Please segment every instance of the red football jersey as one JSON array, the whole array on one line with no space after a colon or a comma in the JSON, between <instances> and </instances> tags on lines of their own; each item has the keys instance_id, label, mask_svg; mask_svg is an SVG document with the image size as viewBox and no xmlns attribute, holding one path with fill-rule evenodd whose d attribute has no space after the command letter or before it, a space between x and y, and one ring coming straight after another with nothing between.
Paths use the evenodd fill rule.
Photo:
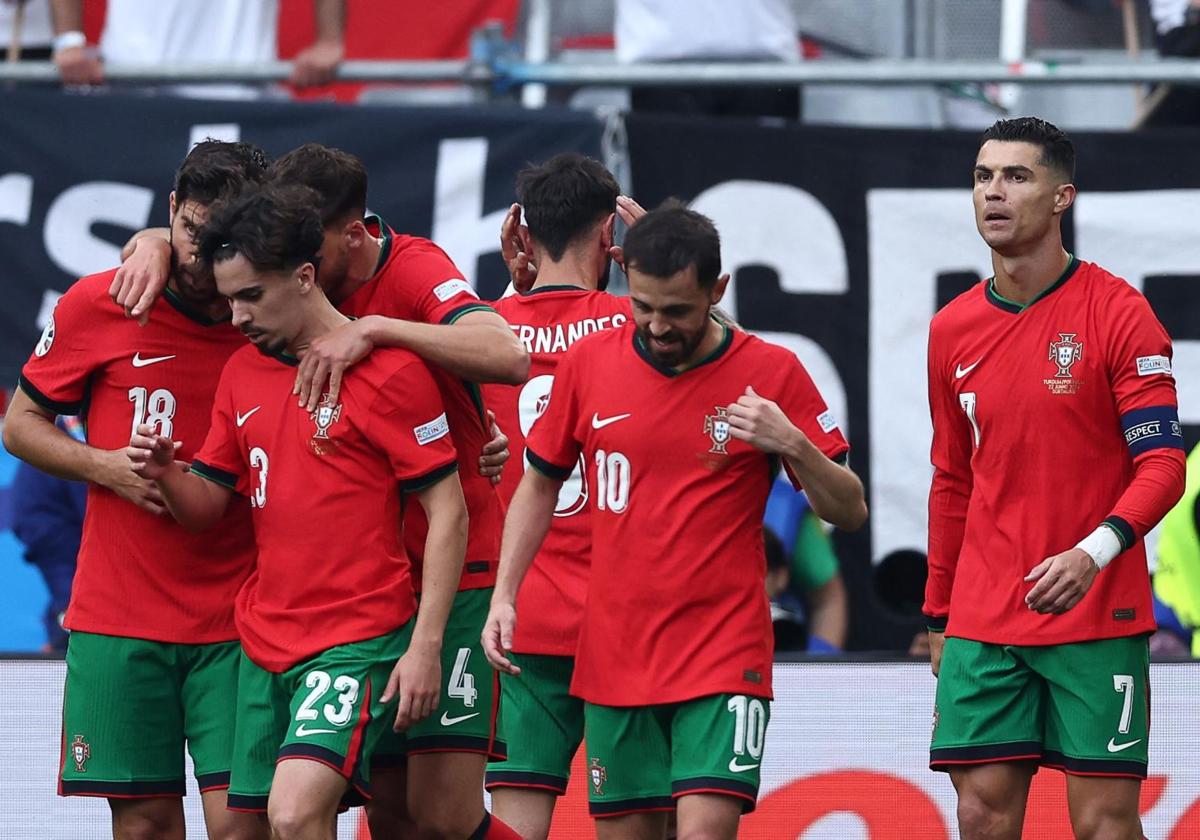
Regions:
<instances>
[{"instance_id":1,"label":"red football jersey","mask_svg":"<svg viewBox=\"0 0 1200 840\"><path fill-rule=\"evenodd\" d=\"M375 276L340 305L341 312L353 317L375 314L397 319L433 324L449 324L470 311L492 309L480 300L448 256L430 240L397 234L375 216L367 220L373 234L384 238L384 248ZM459 457L459 474L470 518L468 547L460 591L494 586L503 522L503 507L490 480L480 475L478 463L482 447L491 439L479 386L431 365L451 427L451 435ZM405 516L405 537L407 549L417 565L415 581L420 590L419 560L423 555L427 523L420 505L408 505Z\"/></svg>"},{"instance_id":2,"label":"red football jersey","mask_svg":"<svg viewBox=\"0 0 1200 840\"><path fill-rule=\"evenodd\" d=\"M1061 279L1025 308L999 297L988 280L954 299L932 319L929 343L929 396L933 426L932 460L935 470L930 499L929 574L924 612L933 618L949 615L947 634L997 644L1048 645L1139 634L1155 629L1144 546L1139 540L1101 572L1082 602L1063 615L1043 615L1029 609L1023 600L1033 586L1023 578L1044 559L1069 549L1104 521L1134 475L1134 457L1161 443L1181 449L1174 383L1170 371L1171 341L1140 292L1100 267L1072 258Z\"/></svg>"},{"instance_id":3,"label":"red football jersey","mask_svg":"<svg viewBox=\"0 0 1200 840\"><path fill-rule=\"evenodd\" d=\"M232 500L231 506L253 510L258 565L236 600L237 625L247 657L265 669L279 672L334 646L384 635L405 623L415 611L410 565L401 537L402 491L430 486L457 466L444 411L429 371L417 356L402 350L381 349L347 371L336 406L324 403L311 414L298 407L292 391L295 359L266 356L249 345L229 359L218 386L209 434L191 470L249 498Z\"/></svg>"},{"instance_id":4,"label":"red football jersey","mask_svg":"<svg viewBox=\"0 0 1200 840\"><path fill-rule=\"evenodd\" d=\"M725 692L771 697L772 627L764 582L763 514L772 482L773 457L730 436L726 409L750 387L778 405L828 457L838 458L849 449L806 371L791 352L744 333L726 330L720 346L702 362L681 373L659 366L645 349L631 324L580 340L561 360L549 406L526 440L531 465L553 477L567 478L583 454L592 525L592 565L570 693L596 704L634 706L677 702Z\"/></svg>"},{"instance_id":5,"label":"red football jersey","mask_svg":"<svg viewBox=\"0 0 1200 840\"><path fill-rule=\"evenodd\" d=\"M245 338L226 320L215 322L191 310L169 290L153 309L144 328L126 316L107 296L114 270L80 279L60 299L45 333L21 372L20 386L38 405L60 414L82 414L90 446L110 450L126 448L135 425L148 422L183 444L178 457L189 460L204 437L221 368L230 355L245 345ZM189 534L167 514L154 516L104 488L91 484L66 626L72 630L174 643L211 643L236 639L232 603L251 570L254 558L251 521L245 511L231 511L217 529L205 534Z\"/></svg>"},{"instance_id":6,"label":"red football jersey","mask_svg":"<svg viewBox=\"0 0 1200 840\"><path fill-rule=\"evenodd\" d=\"M522 454L519 469L510 464L504 471L498 489L504 503L508 505L528 464L524 456L525 436L546 407L556 368L568 348L585 335L621 326L631 320L630 299L572 286L543 286L524 294L511 295L493 304L531 356L530 379L522 386L486 385L483 390L487 404L510 439L510 451ZM591 525L581 461L561 489L553 523L519 590L517 609L521 619L516 631L513 650L521 653L574 656L586 596L591 543Z\"/></svg>"}]
</instances>

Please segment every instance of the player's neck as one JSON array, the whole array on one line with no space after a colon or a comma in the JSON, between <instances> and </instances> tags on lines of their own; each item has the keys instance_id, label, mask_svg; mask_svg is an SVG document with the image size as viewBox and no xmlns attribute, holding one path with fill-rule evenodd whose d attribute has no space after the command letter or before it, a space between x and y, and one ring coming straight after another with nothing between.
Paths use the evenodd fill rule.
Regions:
<instances>
[{"instance_id":1,"label":"player's neck","mask_svg":"<svg viewBox=\"0 0 1200 840\"><path fill-rule=\"evenodd\" d=\"M368 235L360 248L356 249L351 256L350 265L343 288L338 290L338 300L344 301L369 281L375 274L379 266L379 262L383 249L383 239Z\"/></svg>"},{"instance_id":2,"label":"player's neck","mask_svg":"<svg viewBox=\"0 0 1200 840\"><path fill-rule=\"evenodd\" d=\"M1030 253L1013 256L1004 256L993 251L994 291L1005 299L1024 306L1035 300L1059 279L1070 262L1070 256L1063 248L1061 240L1053 238Z\"/></svg>"},{"instance_id":3,"label":"player's neck","mask_svg":"<svg viewBox=\"0 0 1200 840\"><path fill-rule=\"evenodd\" d=\"M324 295L320 296L308 303L302 328L299 334L288 344L287 353L297 358L302 358L313 341L347 323L351 320L340 313Z\"/></svg>"},{"instance_id":4,"label":"player's neck","mask_svg":"<svg viewBox=\"0 0 1200 840\"><path fill-rule=\"evenodd\" d=\"M599 278L595 276L598 261L588 255L568 249L559 261L550 260L543 251L537 263L538 271L534 284L531 288L535 289L550 286L573 286L585 289L596 290L599 286Z\"/></svg>"}]
</instances>

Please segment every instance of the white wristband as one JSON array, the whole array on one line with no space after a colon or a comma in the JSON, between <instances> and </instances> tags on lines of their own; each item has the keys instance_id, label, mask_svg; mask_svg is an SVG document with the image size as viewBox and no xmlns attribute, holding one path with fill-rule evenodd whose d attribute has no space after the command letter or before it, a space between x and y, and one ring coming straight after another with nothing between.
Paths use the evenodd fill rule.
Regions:
<instances>
[{"instance_id":1,"label":"white wristband","mask_svg":"<svg viewBox=\"0 0 1200 840\"><path fill-rule=\"evenodd\" d=\"M76 30L61 33L55 36L52 41L52 52L57 53L63 50L82 47L86 46L87 42L86 35L80 31Z\"/></svg>"},{"instance_id":2,"label":"white wristband","mask_svg":"<svg viewBox=\"0 0 1200 840\"><path fill-rule=\"evenodd\" d=\"M1114 530L1103 523L1074 547L1081 549L1092 558L1098 569L1102 569L1112 561L1123 549L1121 542Z\"/></svg>"}]
</instances>

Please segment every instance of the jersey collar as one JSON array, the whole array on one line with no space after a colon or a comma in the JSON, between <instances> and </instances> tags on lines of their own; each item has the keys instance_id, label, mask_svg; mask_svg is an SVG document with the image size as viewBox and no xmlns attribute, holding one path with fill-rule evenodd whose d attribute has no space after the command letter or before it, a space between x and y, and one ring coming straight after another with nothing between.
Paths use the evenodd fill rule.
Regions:
<instances>
[{"instance_id":1,"label":"jersey collar","mask_svg":"<svg viewBox=\"0 0 1200 840\"><path fill-rule=\"evenodd\" d=\"M165 287L162 296L167 303L188 319L206 327L230 323L232 318L232 312L222 318L214 319L193 308L169 287Z\"/></svg>"},{"instance_id":2,"label":"jersey collar","mask_svg":"<svg viewBox=\"0 0 1200 840\"><path fill-rule=\"evenodd\" d=\"M697 362L681 370L677 370L659 363L645 345L636 329L632 330L633 336L633 343L635 351L640 358L662 375L673 378L687 373L707 364L714 362L724 355L733 343L734 331L724 324L719 323L722 328L723 334L716 348Z\"/></svg>"},{"instance_id":3,"label":"jersey collar","mask_svg":"<svg viewBox=\"0 0 1200 840\"><path fill-rule=\"evenodd\" d=\"M555 292L583 292L589 290L582 287L569 284L555 284L532 288L524 292L517 292L520 296L525 297L537 294Z\"/></svg>"},{"instance_id":4,"label":"jersey collar","mask_svg":"<svg viewBox=\"0 0 1200 840\"><path fill-rule=\"evenodd\" d=\"M388 260L393 243L393 239L391 229L379 215L375 214L370 214L364 218L364 223L369 227L373 225L377 226L379 230L379 235L383 240L383 244L374 270L371 276L375 276L382 268Z\"/></svg>"},{"instance_id":5,"label":"jersey collar","mask_svg":"<svg viewBox=\"0 0 1200 840\"><path fill-rule=\"evenodd\" d=\"M985 288L985 298L995 306L1007 312L1014 314L1019 314L1056 291L1064 285L1075 273L1079 266L1080 262L1073 254L1069 254L1069 261L1062 273L1053 283L1027 304L1021 304L1003 297L995 289L995 277L988 278Z\"/></svg>"}]
</instances>

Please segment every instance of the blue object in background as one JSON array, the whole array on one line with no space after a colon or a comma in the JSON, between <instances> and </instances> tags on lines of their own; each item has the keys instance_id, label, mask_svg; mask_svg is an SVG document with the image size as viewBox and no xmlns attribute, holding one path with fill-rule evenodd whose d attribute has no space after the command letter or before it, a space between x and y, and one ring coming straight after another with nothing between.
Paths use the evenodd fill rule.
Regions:
<instances>
[{"instance_id":1,"label":"blue object in background","mask_svg":"<svg viewBox=\"0 0 1200 840\"><path fill-rule=\"evenodd\" d=\"M11 532L11 487L19 462L0 445L0 538L0 652L35 652L41 650L48 640L43 617L49 601L49 594L38 569L24 561L24 548Z\"/></svg>"}]
</instances>

